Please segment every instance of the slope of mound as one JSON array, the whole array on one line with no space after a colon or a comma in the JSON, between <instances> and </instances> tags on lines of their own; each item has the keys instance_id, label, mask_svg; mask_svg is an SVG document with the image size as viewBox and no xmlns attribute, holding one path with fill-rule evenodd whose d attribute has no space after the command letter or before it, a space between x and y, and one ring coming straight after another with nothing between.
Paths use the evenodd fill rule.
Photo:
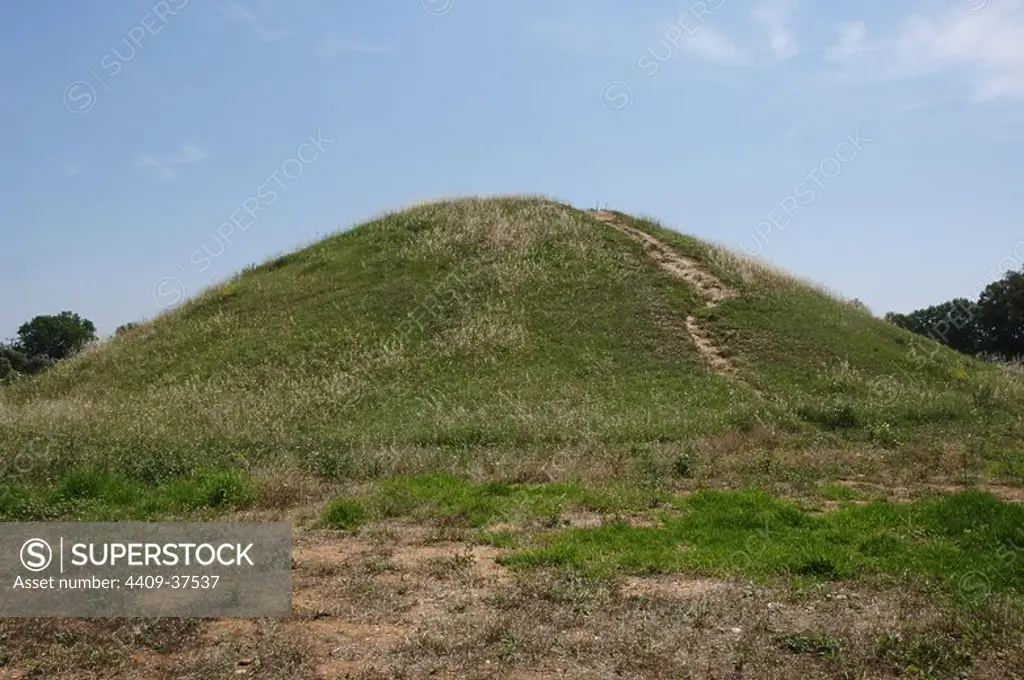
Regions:
<instances>
[{"instance_id":1,"label":"slope of mound","mask_svg":"<svg viewBox=\"0 0 1024 680\"><path fill-rule=\"evenodd\" d=\"M936 462L936 473L953 474L941 461L958 455L966 474L1020 478L1020 382L997 369L925 342L811 286L717 248L620 213L589 213L539 198L461 199L425 205L382 218L242 273L199 298L40 377L0 390L0 457L20 457L18 483L53 484L86 468L112 471L143 484L163 482L205 470L291 470L308 477L346 478L445 469L509 478L610 477L627 473L713 477L729 472L730 459L767 474L787 465L805 475L828 471L863 472L858 454L827 455L809 468L796 461L803 451L867 451L873 466L886 451L911 455L904 463Z\"/></svg>"}]
</instances>

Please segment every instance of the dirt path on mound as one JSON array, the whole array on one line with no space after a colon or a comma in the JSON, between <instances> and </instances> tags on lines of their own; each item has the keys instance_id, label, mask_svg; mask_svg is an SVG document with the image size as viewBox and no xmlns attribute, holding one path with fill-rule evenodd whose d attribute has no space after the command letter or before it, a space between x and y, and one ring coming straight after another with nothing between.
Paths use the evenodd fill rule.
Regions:
<instances>
[{"instance_id":1,"label":"dirt path on mound","mask_svg":"<svg viewBox=\"0 0 1024 680\"><path fill-rule=\"evenodd\" d=\"M679 255L666 244L653 236L625 224L613 213L603 210L587 211L594 218L611 226L641 244L650 258L671 275L689 284L705 301L706 307L710 309L729 299L736 297L738 293L705 270L696 261ZM686 327L699 353L713 372L734 377L738 372L734 364L708 331L702 327L697 317L691 315L686 318Z\"/></svg>"}]
</instances>

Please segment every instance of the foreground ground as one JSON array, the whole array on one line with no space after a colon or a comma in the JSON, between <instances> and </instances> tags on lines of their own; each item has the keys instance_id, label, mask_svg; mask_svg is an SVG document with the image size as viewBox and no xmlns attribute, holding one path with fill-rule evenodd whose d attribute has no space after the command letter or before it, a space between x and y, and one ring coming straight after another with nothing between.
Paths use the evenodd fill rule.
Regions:
<instances>
[{"instance_id":1,"label":"foreground ground","mask_svg":"<svg viewBox=\"0 0 1024 680\"><path fill-rule=\"evenodd\" d=\"M532 678L1017 678L1024 672L1020 587L1024 574L1024 507L975 492L942 496L924 490L917 499L889 502L853 485L822 486L817 496L782 502L757 492L704 492L676 495L641 489L593 490L570 485L474 484L434 475L379 484L295 513L294 617L280 620L7 620L0 622L0 678ZM269 519L267 512L237 516L241 520Z\"/></svg>"}]
</instances>

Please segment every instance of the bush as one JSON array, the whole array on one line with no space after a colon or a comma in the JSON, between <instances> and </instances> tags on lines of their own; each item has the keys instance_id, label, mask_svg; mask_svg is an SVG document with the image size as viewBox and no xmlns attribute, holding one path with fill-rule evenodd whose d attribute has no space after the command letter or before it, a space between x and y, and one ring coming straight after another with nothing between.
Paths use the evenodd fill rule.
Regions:
<instances>
[{"instance_id":1,"label":"bush","mask_svg":"<svg viewBox=\"0 0 1024 680\"><path fill-rule=\"evenodd\" d=\"M353 530L359 527L365 520L365 512L362 506L357 502L339 498L329 503L322 512L321 524L326 527L334 529L347 530Z\"/></svg>"},{"instance_id":2,"label":"bush","mask_svg":"<svg viewBox=\"0 0 1024 680\"><path fill-rule=\"evenodd\" d=\"M10 364L13 372L18 373L25 372L25 368L28 360L24 353L15 347L6 345L0 345L0 356Z\"/></svg>"},{"instance_id":3,"label":"bush","mask_svg":"<svg viewBox=\"0 0 1024 680\"><path fill-rule=\"evenodd\" d=\"M43 355L37 355L28 359L26 363L24 373L31 375L36 375L45 371L53 367L56 363L54 360L47 356Z\"/></svg>"},{"instance_id":4,"label":"bush","mask_svg":"<svg viewBox=\"0 0 1024 680\"><path fill-rule=\"evenodd\" d=\"M13 377L14 373L13 367L9 359L5 356L0 356L0 381L3 381Z\"/></svg>"},{"instance_id":5,"label":"bush","mask_svg":"<svg viewBox=\"0 0 1024 680\"><path fill-rule=\"evenodd\" d=\"M251 503L254 494L251 481L233 472L215 472L199 480L199 491L206 507L215 508L232 508L243 507Z\"/></svg>"},{"instance_id":6,"label":"bush","mask_svg":"<svg viewBox=\"0 0 1024 680\"><path fill-rule=\"evenodd\" d=\"M129 322L118 327L115 332L115 337L121 337L141 327L141 324L134 322Z\"/></svg>"},{"instance_id":7,"label":"bush","mask_svg":"<svg viewBox=\"0 0 1024 680\"><path fill-rule=\"evenodd\" d=\"M692 455L688 452L679 454L673 463L672 468L675 475L680 478L687 479L692 478Z\"/></svg>"}]
</instances>

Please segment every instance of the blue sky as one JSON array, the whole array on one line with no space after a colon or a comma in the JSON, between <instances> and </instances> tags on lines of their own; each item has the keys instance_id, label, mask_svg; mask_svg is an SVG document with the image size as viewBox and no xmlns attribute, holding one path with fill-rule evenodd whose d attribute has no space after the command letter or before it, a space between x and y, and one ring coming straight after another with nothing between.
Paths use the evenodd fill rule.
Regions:
<instances>
[{"instance_id":1,"label":"blue sky","mask_svg":"<svg viewBox=\"0 0 1024 680\"><path fill-rule=\"evenodd\" d=\"M0 34L6 101L0 115L6 162L0 174L1 339L34 315L73 310L96 321L102 334L127 321L148 318L243 268L394 208L445 195L539 192L583 207L605 206L656 216L673 228L746 251L868 304L877 312L906 310L973 292L1024 258L1020 217L1024 194L1024 5L1014 0L945 0L922 2L767 0L763 2L632 0L411 0L372 2L253 0L123 0L109 3L41 0L7 6Z\"/></svg>"}]
</instances>

